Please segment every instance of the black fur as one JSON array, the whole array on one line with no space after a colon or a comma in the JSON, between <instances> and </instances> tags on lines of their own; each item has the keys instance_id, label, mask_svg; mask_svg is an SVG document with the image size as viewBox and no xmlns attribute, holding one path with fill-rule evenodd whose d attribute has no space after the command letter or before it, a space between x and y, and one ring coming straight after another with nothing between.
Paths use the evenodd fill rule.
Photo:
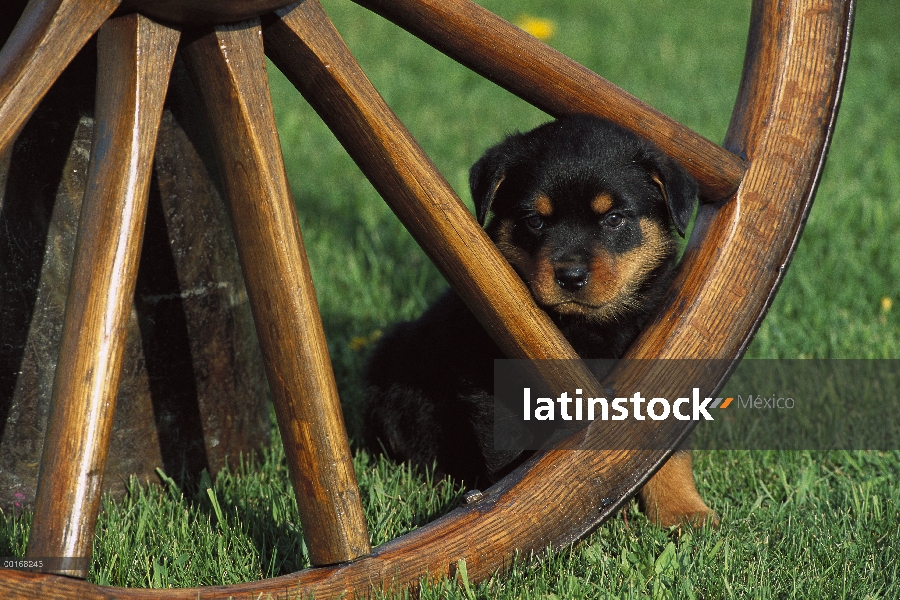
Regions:
<instances>
[{"instance_id":1,"label":"black fur","mask_svg":"<svg viewBox=\"0 0 900 600\"><path fill-rule=\"evenodd\" d=\"M648 243L639 222L655 224L662 233L658 261L637 283L627 299L609 315L579 306L565 310L550 303L542 305L582 358L618 358L652 316L674 274L676 265L675 231L683 235L696 202L697 185L679 164L636 135L597 117L581 116L553 121L525 134L515 134L488 150L471 169L470 184L479 222L484 223L489 213L495 215L485 229L531 288L539 306L544 298L522 263L542 253L555 284L543 286L549 295L573 296L590 303L589 290L604 290L604 282L590 279L597 255L620 257ZM501 476L524 457L495 452L492 447L492 414L493 360L504 356L452 289L436 301L417 321L399 324L383 337L370 359L366 375L365 441L370 450L385 450L393 459L425 467L436 463L438 474L448 474L472 485L487 485ZM613 207L600 216L590 202L604 193L614 200ZM548 198L553 209L549 217L536 214L535 203L539 196ZM530 257L518 261L513 255Z\"/></svg>"}]
</instances>

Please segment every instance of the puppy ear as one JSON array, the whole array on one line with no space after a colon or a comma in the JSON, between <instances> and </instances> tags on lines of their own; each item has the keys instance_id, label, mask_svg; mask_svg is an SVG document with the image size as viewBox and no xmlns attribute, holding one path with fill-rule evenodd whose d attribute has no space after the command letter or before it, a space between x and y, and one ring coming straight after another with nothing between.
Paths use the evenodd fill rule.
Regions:
<instances>
[{"instance_id":1,"label":"puppy ear","mask_svg":"<svg viewBox=\"0 0 900 600\"><path fill-rule=\"evenodd\" d=\"M476 216L479 223L483 226L492 207L494 200L510 169L524 158L526 151L526 147L522 140L522 134L514 134L499 144L491 148L471 167L469 180L471 193L476 210Z\"/></svg>"},{"instance_id":2,"label":"puppy ear","mask_svg":"<svg viewBox=\"0 0 900 600\"><path fill-rule=\"evenodd\" d=\"M647 166L653 181L659 187L671 218L680 236L684 237L691 216L697 204L698 186L696 182L678 162L664 154L660 153L651 158Z\"/></svg>"},{"instance_id":3,"label":"puppy ear","mask_svg":"<svg viewBox=\"0 0 900 600\"><path fill-rule=\"evenodd\" d=\"M496 194L506 175L504 167L496 162L487 160L489 155L486 155L473 165L470 171L470 187L473 200L476 210L476 216L480 225L484 226L488 214Z\"/></svg>"}]
</instances>

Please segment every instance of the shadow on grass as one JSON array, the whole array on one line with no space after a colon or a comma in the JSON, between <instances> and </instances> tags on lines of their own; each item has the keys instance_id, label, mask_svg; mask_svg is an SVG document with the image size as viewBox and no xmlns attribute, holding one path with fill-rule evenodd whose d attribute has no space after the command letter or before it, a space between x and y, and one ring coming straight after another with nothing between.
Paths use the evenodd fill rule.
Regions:
<instances>
[{"instance_id":1,"label":"shadow on grass","mask_svg":"<svg viewBox=\"0 0 900 600\"><path fill-rule=\"evenodd\" d=\"M183 502L199 524L208 519L212 530L208 535L233 539L244 537L258 554L262 577L270 577L291 573L311 566L281 443L276 434L270 446L257 457L242 458L234 468L221 471L214 482L205 471L199 478L186 479L180 484L166 477L162 479L172 495L183 496ZM397 465L383 457L371 457L364 452L357 452L353 458L372 546L377 546L418 528L442 516L459 505L464 489L457 483L448 479L436 480L430 472L420 472L407 465Z\"/></svg>"}]
</instances>

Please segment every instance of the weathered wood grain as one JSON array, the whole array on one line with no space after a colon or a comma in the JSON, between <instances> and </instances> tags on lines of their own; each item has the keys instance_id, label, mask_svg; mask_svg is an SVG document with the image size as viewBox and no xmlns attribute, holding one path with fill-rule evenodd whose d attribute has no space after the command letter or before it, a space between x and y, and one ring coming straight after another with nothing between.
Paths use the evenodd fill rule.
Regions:
<instances>
[{"instance_id":1,"label":"weathered wood grain","mask_svg":"<svg viewBox=\"0 0 900 600\"><path fill-rule=\"evenodd\" d=\"M168 80L180 33L134 14L110 20L102 27L98 42L98 75L95 130L85 198L82 209L60 349L27 555L31 557L90 557L118 389L125 335L134 294L148 195L152 159ZM84 578L86 570L67 573Z\"/></svg>"},{"instance_id":2,"label":"weathered wood grain","mask_svg":"<svg viewBox=\"0 0 900 600\"><path fill-rule=\"evenodd\" d=\"M348 561L370 553L370 546L331 363L293 201L287 181L270 98L261 35L257 20L231 26L223 25L185 47L188 63L200 90L212 124L235 237L267 371L267 375L292 476L305 538L313 564L322 565Z\"/></svg>"},{"instance_id":3,"label":"weathered wood grain","mask_svg":"<svg viewBox=\"0 0 900 600\"><path fill-rule=\"evenodd\" d=\"M9 146L46 92L78 52L117 7L121 0L31 0L0 53L0 155Z\"/></svg>"}]
</instances>

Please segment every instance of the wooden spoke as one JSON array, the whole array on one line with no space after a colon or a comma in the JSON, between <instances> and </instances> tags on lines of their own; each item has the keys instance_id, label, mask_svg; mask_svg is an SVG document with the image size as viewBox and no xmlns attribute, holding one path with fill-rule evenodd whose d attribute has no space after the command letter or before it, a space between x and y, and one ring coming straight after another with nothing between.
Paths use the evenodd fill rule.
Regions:
<instances>
[{"instance_id":1,"label":"wooden spoke","mask_svg":"<svg viewBox=\"0 0 900 600\"><path fill-rule=\"evenodd\" d=\"M116 8L122 0L30 0L13 32L0 52L0 124L0 155L14 139L43 96L76 54Z\"/></svg>"},{"instance_id":2,"label":"wooden spoke","mask_svg":"<svg viewBox=\"0 0 900 600\"><path fill-rule=\"evenodd\" d=\"M110 20L102 27L98 43L99 68L95 128L87 189L82 210L60 350L28 552L29 557L90 558L117 393L126 327L133 299L155 141L179 33L135 14ZM68 574L85 577L90 561L80 570L61 569Z\"/></svg>"},{"instance_id":3,"label":"wooden spoke","mask_svg":"<svg viewBox=\"0 0 900 600\"><path fill-rule=\"evenodd\" d=\"M198 82L212 122L238 250L262 349L279 425L289 462L305 537L313 564L322 565L348 561L370 553L368 536L330 360L292 198L288 186L270 100L260 29L258 23L219 27L185 48L192 74Z\"/></svg>"},{"instance_id":4,"label":"wooden spoke","mask_svg":"<svg viewBox=\"0 0 900 600\"><path fill-rule=\"evenodd\" d=\"M682 162L700 184L701 199L714 202L728 197L738 188L745 166L740 158L676 122L523 31L469 0L353 0L397 24L477 72L552 115L559 116L576 113L592 113L613 120L653 141L664 151Z\"/></svg>"},{"instance_id":5,"label":"wooden spoke","mask_svg":"<svg viewBox=\"0 0 900 600\"><path fill-rule=\"evenodd\" d=\"M537 358L576 357L575 353L542 311L537 308L524 285L422 150L368 81L316 0L306 0L290 10L279 11L281 18L265 28L266 53L309 101L400 219L510 356ZM499 308L505 304L518 307L516 311L503 311Z\"/></svg>"},{"instance_id":6,"label":"wooden spoke","mask_svg":"<svg viewBox=\"0 0 900 600\"><path fill-rule=\"evenodd\" d=\"M295 7L277 12L282 17L265 28L267 54L303 94L335 134L369 179L508 356L524 358L578 358L576 353L543 311L538 308L523 283L500 254L455 193L370 83L316 0L307 0ZM559 384L577 382L584 389L598 389L596 380L578 363L539 364L544 379Z\"/></svg>"}]
</instances>

